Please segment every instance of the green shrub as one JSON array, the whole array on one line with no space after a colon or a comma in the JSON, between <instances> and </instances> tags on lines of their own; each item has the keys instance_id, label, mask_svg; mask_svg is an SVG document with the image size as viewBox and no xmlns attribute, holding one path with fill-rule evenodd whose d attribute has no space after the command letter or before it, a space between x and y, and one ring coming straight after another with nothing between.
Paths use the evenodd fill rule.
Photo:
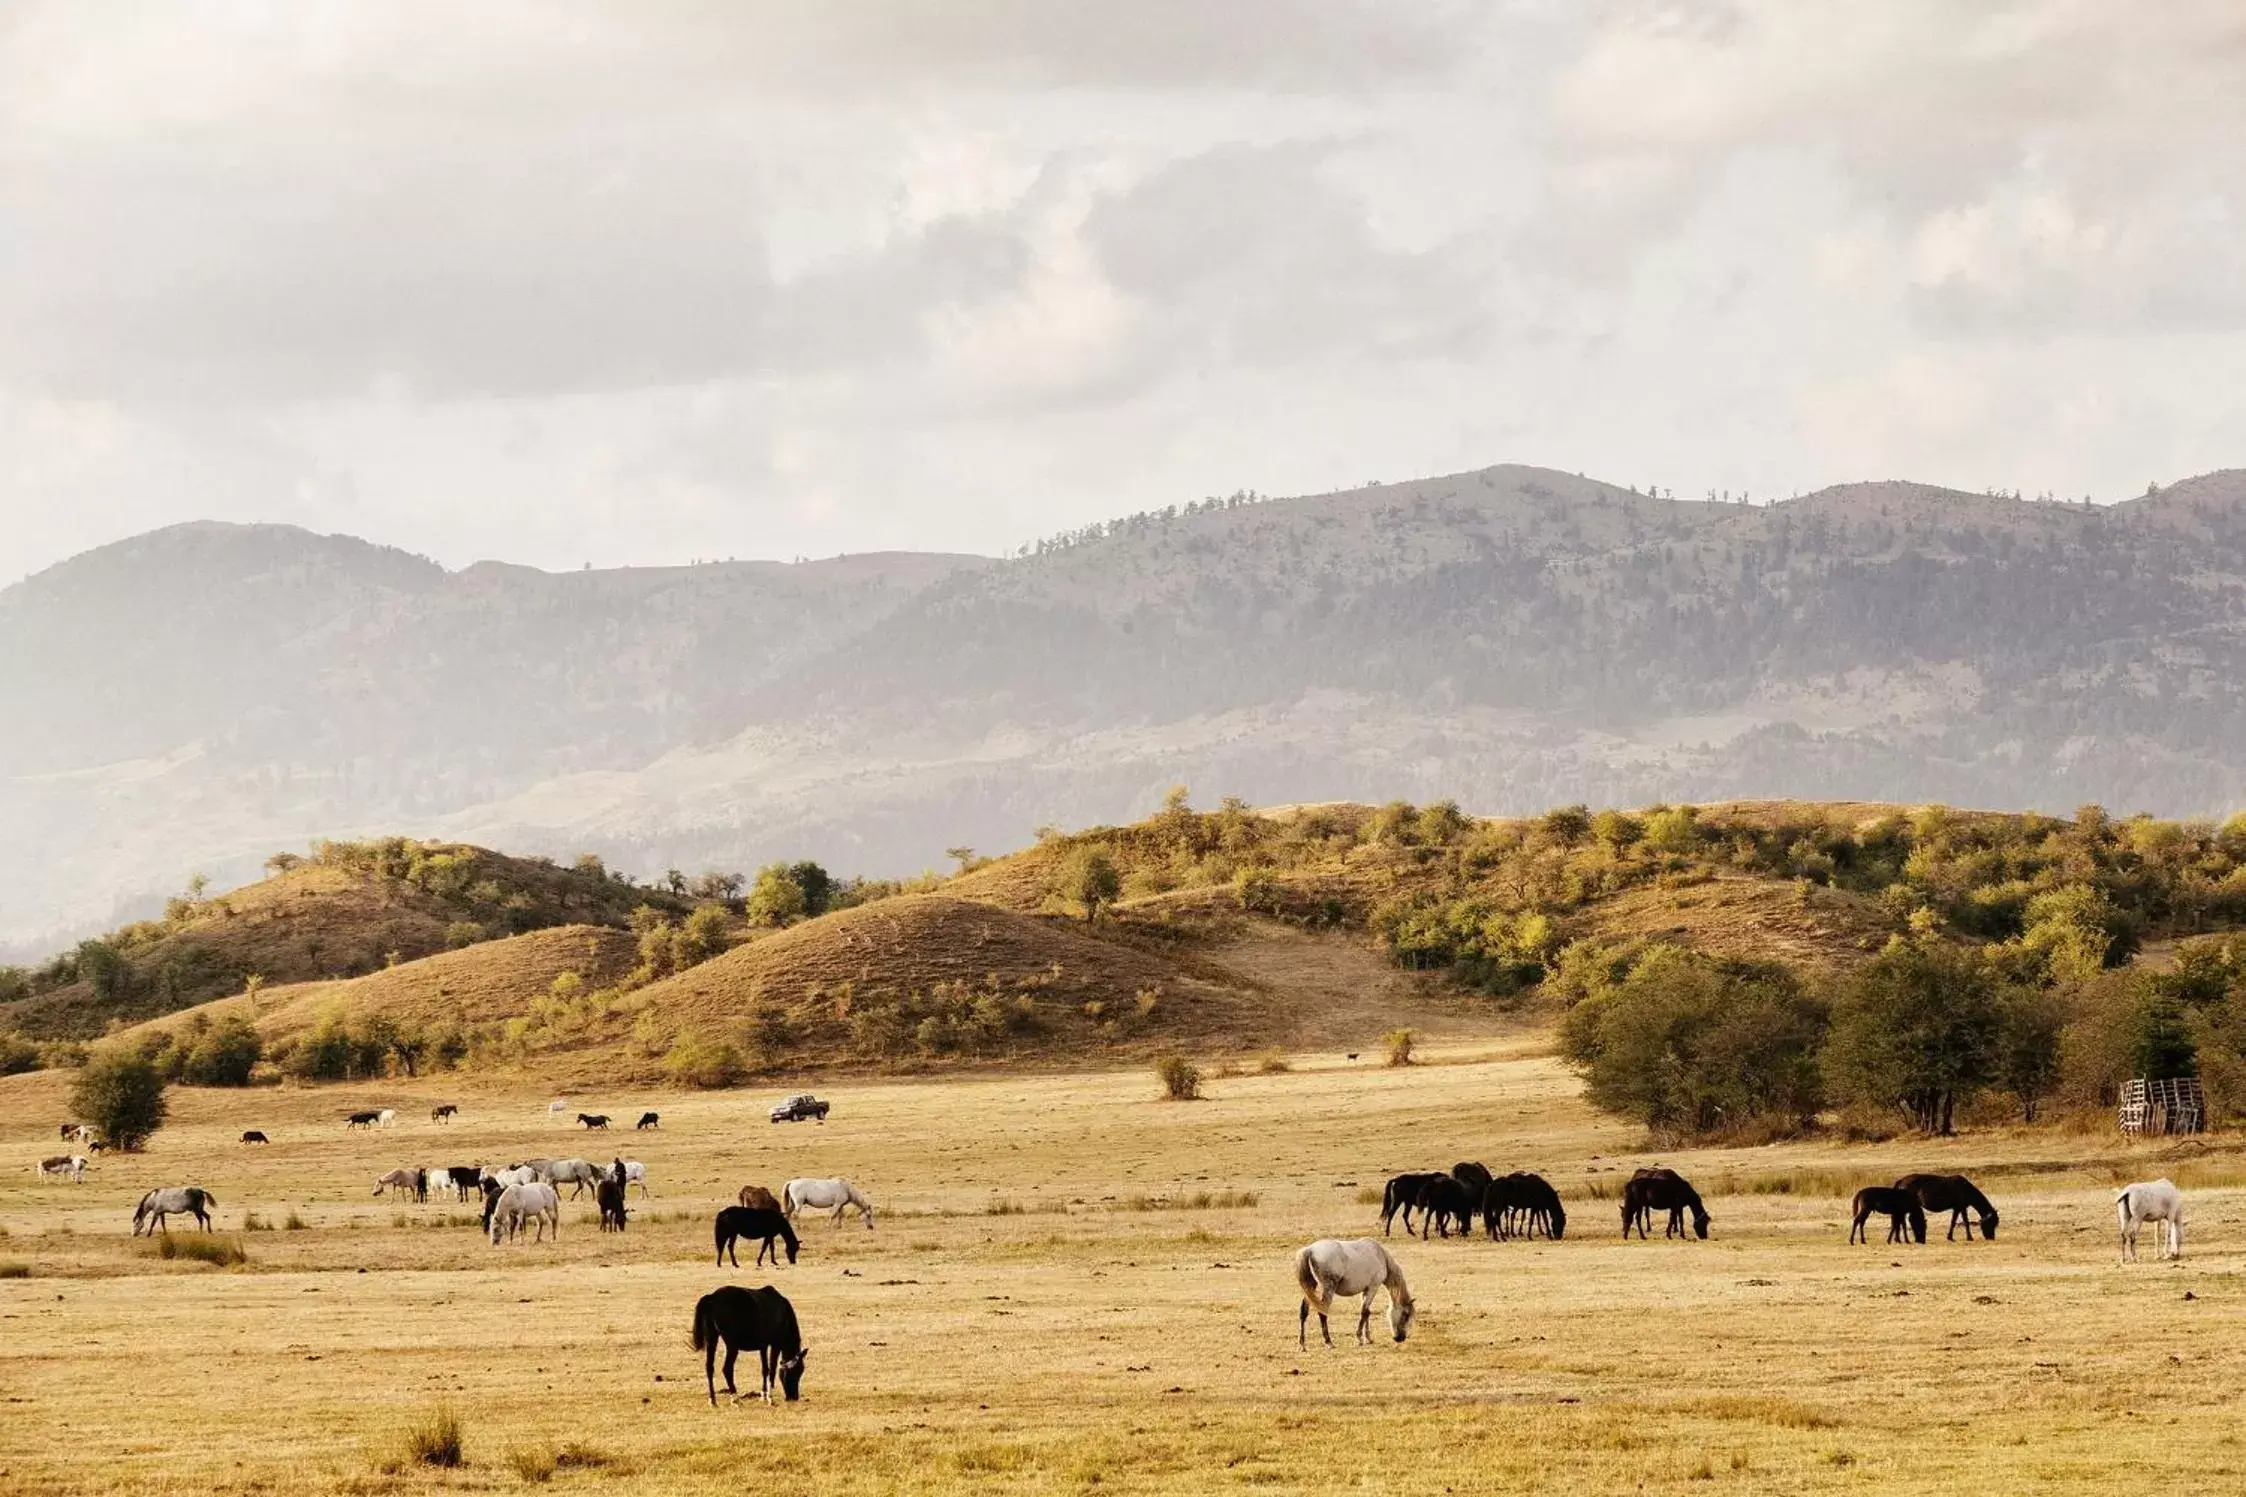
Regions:
<instances>
[{"instance_id":1,"label":"green shrub","mask_svg":"<svg viewBox=\"0 0 2246 1497\"><path fill-rule=\"evenodd\" d=\"M197 1041L187 1055L182 1071L182 1079L195 1086L238 1087L249 1085L253 1072L263 1055L262 1041L256 1029L246 1019L236 1016L222 1021Z\"/></svg>"},{"instance_id":2,"label":"green shrub","mask_svg":"<svg viewBox=\"0 0 2246 1497\"><path fill-rule=\"evenodd\" d=\"M676 1085L706 1089L721 1089L739 1084L747 1076L747 1065L739 1048L730 1042L699 1035L683 1037L674 1044L664 1058L663 1067L667 1077Z\"/></svg>"},{"instance_id":3,"label":"green shrub","mask_svg":"<svg viewBox=\"0 0 2246 1497\"><path fill-rule=\"evenodd\" d=\"M1408 1066L1411 1062L1414 1049L1414 1032L1406 1027L1391 1031L1384 1036L1387 1064L1392 1067Z\"/></svg>"},{"instance_id":4,"label":"green shrub","mask_svg":"<svg viewBox=\"0 0 2246 1497\"><path fill-rule=\"evenodd\" d=\"M1199 1068L1184 1056L1173 1055L1160 1059L1156 1065L1156 1072L1169 1099L1182 1101L1199 1099L1202 1074Z\"/></svg>"}]
</instances>

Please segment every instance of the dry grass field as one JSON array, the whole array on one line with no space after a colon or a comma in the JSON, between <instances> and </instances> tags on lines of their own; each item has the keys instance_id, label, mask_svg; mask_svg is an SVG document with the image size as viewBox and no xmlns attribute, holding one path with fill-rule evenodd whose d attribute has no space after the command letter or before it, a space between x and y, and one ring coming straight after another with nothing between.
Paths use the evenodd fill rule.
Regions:
<instances>
[{"instance_id":1,"label":"dry grass field","mask_svg":"<svg viewBox=\"0 0 2246 1497\"><path fill-rule=\"evenodd\" d=\"M2094 1134L2002 1132L1935 1144L1817 1145L1665 1155L1708 1191L1716 1225L1708 1243L1620 1242L1612 1186L1646 1157L1629 1131L1594 1117L1533 1032L1443 1047L1410 1069L1302 1055L1287 1072L1212 1077L1205 1102L1166 1103L1148 1072L837 1082L828 1124L769 1125L765 1093L578 1092L573 1102L626 1120L659 1107L662 1131L592 1140L545 1115L545 1094L490 1078L175 1094L175 1119L143 1157L101 1159L82 1187L35 1182L31 1161L53 1150L67 1077L43 1072L0 1085L0 1489L12 1494L506 1491L537 1485L628 1493L1546 1491L2110 1491L2117 1472L2222 1491L2246 1469L2234 1401L2246 1373L2246 1165L2226 1145L2170 1153ZM1470 1158L1548 1173L1572 1211L1562 1243L1395 1242L1422 1308L1409 1344L1322 1347L1297 1350L1290 1253L1308 1237L1378 1230L1364 1195L1389 1172ZM373 1200L372 1177L386 1167L573 1153L594 1145L647 1162L655 1192L622 1238L596 1233L588 1201L568 1205L559 1243L491 1248L456 1203ZM812 1351L801 1404L709 1407L687 1333L693 1299L717 1284L769 1281L795 1300ZM877 1229L808 1223L801 1262L777 1271L712 1267L708 1218L743 1182L849 1174L878 1203ZM1846 1192L1914 1166L1973 1171L2005 1208L1996 1243L1846 1246ZM226 1269L159 1255L126 1235L132 1201L151 1183L203 1183L249 1261ZM2184 1266L2115 1265L2109 1182L2165 1171L2192 1190L2194 1234ZM464 1465L433 1468L404 1453L408 1429L443 1408L461 1421ZM344 1110L396 1104L393 1130L345 1133ZM450 1128L426 1121L437 1099L463 1105ZM275 1139L263 1150L232 1141L251 1125Z\"/></svg>"}]
</instances>

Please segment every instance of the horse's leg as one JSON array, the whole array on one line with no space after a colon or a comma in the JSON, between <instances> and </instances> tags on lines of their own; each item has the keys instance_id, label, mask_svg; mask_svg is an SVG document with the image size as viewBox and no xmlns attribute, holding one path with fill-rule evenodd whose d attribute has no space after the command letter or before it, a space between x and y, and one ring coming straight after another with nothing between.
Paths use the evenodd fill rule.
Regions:
<instances>
[{"instance_id":1,"label":"horse's leg","mask_svg":"<svg viewBox=\"0 0 2246 1497\"><path fill-rule=\"evenodd\" d=\"M1358 1344L1370 1344L1371 1338L1369 1327L1375 1290L1369 1289L1363 1295L1357 1331Z\"/></svg>"},{"instance_id":2,"label":"horse's leg","mask_svg":"<svg viewBox=\"0 0 2246 1497\"><path fill-rule=\"evenodd\" d=\"M1307 1322L1310 1312L1310 1305L1307 1297L1301 1297L1298 1306L1298 1348L1307 1349Z\"/></svg>"},{"instance_id":3,"label":"horse's leg","mask_svg":"<svg viewBox=\"0 0 2246 1497\"><path fill-rule=\"evenodd\" d=\"M729 1397L733 1402L738 1403L739 1397L735 1380L735 1368L738 1349L729 1339L726 1344L726 1353L723 1366Z\"/></svg>"}]
</instances>

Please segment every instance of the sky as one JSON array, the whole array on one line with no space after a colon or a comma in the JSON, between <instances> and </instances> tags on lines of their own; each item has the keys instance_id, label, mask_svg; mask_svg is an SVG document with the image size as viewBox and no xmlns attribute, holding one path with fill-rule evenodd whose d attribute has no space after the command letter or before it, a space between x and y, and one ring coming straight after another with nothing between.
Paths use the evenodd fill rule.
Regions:
<instances>
[{"instance_id":1,"label":"sky","mask_svg":"<svg viewBox=\"0 0 2246 1497\"><path fill-rule=\"evenodd\" d=\"M0 582L123 535L193 518L275 521L353 533L460 565L491 556L556 568L912 548L996 553L1091 520L1243 488L1283 495L1522 461L1665 490L1778 496L1871 477L2108 499L2246 459L2246 10L2232 0L1588 2L1584 0L1100 0L487 0L7 2L0 33Z\"/></svg>"}]
</instances>

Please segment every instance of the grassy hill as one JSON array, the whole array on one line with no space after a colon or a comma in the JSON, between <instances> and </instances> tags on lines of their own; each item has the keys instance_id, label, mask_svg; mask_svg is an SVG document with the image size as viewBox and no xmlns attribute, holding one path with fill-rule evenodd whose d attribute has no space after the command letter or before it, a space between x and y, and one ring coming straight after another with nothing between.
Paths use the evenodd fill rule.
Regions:
<instances>
[{"instance_id":1,"label":"grassy hill","mask_svg":"<svg viewBox=\"0 0 2246 1497\"><path fill-rule=\"evenodd\" d=\"M0 1025L41 1038L88 1038L115 1024L155 1017L245 989L355 977L517 933L565 924L621 926L640 904L676 912L686 904L674 895L624 884L596 865L568 868L466 845L391 839L360 843L321 843L308 858L277 857L270 878L218 895L195 894L174 900L164 919L130 925L88 942L19 980L25 991L0 1006ZM510 957L494 952L467 960L507 970Z\"/></svg>"},{"instance_id":2,"label":"grassy hill","mask_svg":"<svg viewBox=\"0 0 2246 1497\"><path fill-rule=\"evenodd\" d=\"M418 851L518 879L514 918L555 927L443 951L460 894L437 896L409 868L348 870L339 854L197 908L137 948L138 972L197 940L214 970L306 961L315 933L350 931L348 949L372 971L266 988L155 1027L247 1013L281 1061L321 1029L371 1023L445 1042L462 1064L554 1075L721 1084L758 1074L1008 1063L1071 1064L1182 1049L1211 1054L1326 1043L1360 1049L1391 1027L1475 1034L1548 1011L1543 982L1578 953L1674 946L1726 963L1781 963L1823 988L1911 931L1992 954L2009 982L2030 987L2086 982L2150 942L2172 966L2180 939L2246 925L2246 826L2114 819L2088 807L2071 820L1863 802L1747 802L1480 820L1445 803L1193 809L1180 797L1146 821L1049 836L1011 855L975 863L933 892L898 894L769 931L736 917L693 957L646 966L630 922L675 916L684 900L603 876L464 849ZM1080 897L1087 864L1102 867L1113 892L1091 920ZM133 1012L59 989L88 1024ZM367 960L379 939L419 941L394 967Z\"/></svg>"}]
</instances>

